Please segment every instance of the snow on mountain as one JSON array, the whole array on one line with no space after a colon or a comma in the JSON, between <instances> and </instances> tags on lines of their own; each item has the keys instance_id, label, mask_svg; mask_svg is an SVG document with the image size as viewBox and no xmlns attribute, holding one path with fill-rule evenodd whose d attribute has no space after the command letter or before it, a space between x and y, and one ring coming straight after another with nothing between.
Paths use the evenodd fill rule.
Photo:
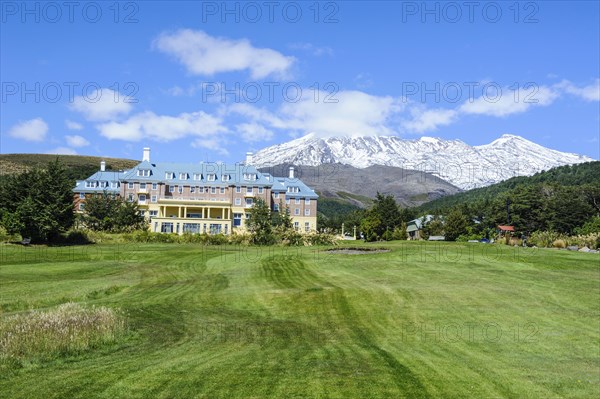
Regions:
<instances>
[{"instance_id":1,"label":"snow on mountain","mask_svg":"<svg viewBox=\"0 0 600 399\"><path fill-rule=\"evenodd\" d=\"M338 163L350 165L359 168L365 168L372 165L387 165L431 173L463 189L469 189L493 184L514 176L531 175L540 171L563 165L594 161L594 159L585 156L548 149L521 137L506 134L489 144L478 146L471 146L459 140L443 140L438 138L426 137L410 140L392 136L373 136L320 138L312 133L292 141L268 147L257 152L253 157L255 165L259 167L273 166L284 163L299 165L314 166L329 163Z\"/></svg>"}]
</instances>

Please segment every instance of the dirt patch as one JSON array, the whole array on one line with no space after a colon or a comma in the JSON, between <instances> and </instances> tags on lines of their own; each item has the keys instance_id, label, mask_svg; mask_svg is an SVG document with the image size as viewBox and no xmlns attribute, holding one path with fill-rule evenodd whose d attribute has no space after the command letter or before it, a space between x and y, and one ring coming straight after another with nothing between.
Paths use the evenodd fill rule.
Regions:
<instances>
[{"instance_id":1,"label":"dirt patch","mask_svg":"<svg viewBox=\"0 0 600 399\"><path fill-rule=\"evenodd\" d=\"M337 248L333 249L327 250L328 253L338 254L355 255L363 255L368 254L383 253L390 252L390 249L380 248Z\"/></svg>"}]
</instances>

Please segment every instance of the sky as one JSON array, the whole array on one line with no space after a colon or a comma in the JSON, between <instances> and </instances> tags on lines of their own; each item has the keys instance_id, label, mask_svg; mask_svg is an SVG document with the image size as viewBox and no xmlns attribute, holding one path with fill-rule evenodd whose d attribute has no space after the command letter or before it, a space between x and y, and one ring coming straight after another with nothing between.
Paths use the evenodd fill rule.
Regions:
<instances>
[{"instance_id":1,"label":"sky","mask_svg":"<svg viewBox=\"0 0 600 399\"><path fill-rule=\"evenodd\" d=\"M503 134L515 134L550 148L600 158L600 3L596 1L507 1L440 2L282 1L233 2L210 1L36 2L2 1L0 11L0 153L58 153L141 159L143 146L152 148L152 160L187 162L214 161L237 162L247 153L312 133L321 136L395 135L409 140L425 136L462 140L471 145L487 144Z\"/></svg>"}]
</instances>

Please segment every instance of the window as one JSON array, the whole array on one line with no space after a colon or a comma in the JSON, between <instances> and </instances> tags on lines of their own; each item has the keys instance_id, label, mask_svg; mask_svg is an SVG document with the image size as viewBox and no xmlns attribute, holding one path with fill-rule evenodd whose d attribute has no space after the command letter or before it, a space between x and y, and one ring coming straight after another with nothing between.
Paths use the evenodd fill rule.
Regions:
<instances>
[{"instance_id":1,"label":"window","mask_svg":"<svg viewBox=\"0 0 600 399\"><path fill-rule=\"evenodd\" d=\"M163 222L161 225L161 232L164 233L172 233L173 231L173 223L171 222Z\"/></svg>"},{"instance_id":2,"label":"window","mask_svg":"<svg viewBox=\"0 0 600 399\"><path fill-rule=\"evenodd\" d=\"M257 180L257 175L252 173L244 173L243 177L245 181L246 180L253 181Z\"/></svg>"},{"instance_id":3,"label":"window","mask_svg":"<svg viewBox=\"0 0 600 399\"><path fill-rule=\"evenodd\" d=\"M96 187L96 182L92 181L86 181L85 186L87 188L92 188Z\"/></svg>"},{"instance_id":4,"label":"window","mask_svg":"<svg viewBox=\"0 0 600 399\"><path fill-rule=\"evenodd\" d=\"M106 181L101 181L100 183L100 187L103 188L107 188L108 186L108 182Z\"/></svg>"},{"instance_id":5,"label":"window","mask_svg":"<svg viewBox=\"0 0 600 399\"><path fill-rule=\"evenodd\" d=\"M275 199L279 199L280 198L280 194L278 193L274 193L274 197Z\"/></svg>"},{"instance_id":6,"label":"window","mask_svg":"<svg viewBox=\"0 0 600 399\"><path fill-rule=\"evenodd\" d=\"M189 218L196 218L200 219L202 218L202 214L200 213L187 213L186 217Z\"/></svg>"},{"instance_id":7,"label":"window","mask_svg":"<svg viewBox=\"0 0 600 399\"><path fill-rule=\"evenodd\" d=\"M236 193L241 193L241 187L237 186L239 187L236 187Z\"/></svg>"},{"instance_id":8,"label":"window","mask_svg":"<svg viewBox=\"0 0 600 399\"><path fill-rule=\"evenodd\" d=\"M175 191L175 186L171 185L169 187L169 192L172 193Z\"/></svg>"},{"instance_id":9,"label":"window","mask_svg":"<svg viewBox=\"0 0 600 399\"><path fill-rule=\"evenodd\" d=\"M234 227L238 227L241 226L242 214L240 213L234 213L233 216L233 225Z\"/></svg>"},{"instance_id":10,"label":"window","mask_svg":"<svg viewBox=\"0 0 600 399\"><path fill-rule=\"evenodd\" d=\"M174 179L175 175L175 173L173 172L166 172L165 175L165 179Z\"/></svg>"},{"instance_id":11,"label":"window","mask_svg":"<svg viewBox=\"0 0 600 399\"><path fill-rule=\"evenodd\" d=\"M134 195L132 194L128 194L128 200L129 202L133 202L134 200Z\"/></svg>"},{"instance_id":12,"label":"window","mask_svg":"<svg viewBox=\"0 0 600 399\"><path fill-rule=\"evenodd\" d=\"M295 204L297 204L297 205L301 203L300 198L295 198Z\"/></svg>"},{"instance_id":13,"label":"window","mask_svg":"<svg viewBox=\"0 0 600 399\"><path fill-rule=\"evenodd\" d=\"M223 194L225 193L225 188L223 187L220 188L220 193Z\"/></svg>"},{"instance_id":14,"label":"window","mask_svg":"<svg viewBox=\"0 0 600 399\"><path fill-rule=\"evenodd\" d=\"M253 192L253 187L249 186L248 188L247 186L247 192L248 194L252 194Z\"/></svg>"},{"instance_id":15,"label":"window","mask_svg":"<svg viewBox=\"0 0 600 399\"><path fill-rule=\"evenodd\" d=\"M139 185L139 189L141 190L145 190L146 188L146 183L140 183Z\"/></svg>"},{"instance_id":16,"label":"window","mask_svg":"<svg viewBox=\"0 0 600 399\"><path fill-rule=\"evenodd\" d=\"M215 181L216 179L216 175L214 174L208 174L207 179L209 181Z\"/></svg>"},{"instance_id":17,"label":"window","mask_svg":"<svg viewBox=\"0 0 600 399\"><path fill-rule=\"evenodd\" d=\"M84 193L80 193L79 196L80 199L85 199L85 194Z\"/></svg>"},{"instance_id":18,"label":"window","mask_svg":"<svg viewBox=\"0 0 600 399\"><path fill-rule=\"evenodd\" d=\"M200 233L200 224L196 223L184 223L183 226L183 231L184 233L188 233L195 234Z\"/></svg>"},{"instance_id":19,"label":"window","mask_svg":"<svg viewBox=\"0 0 600 399\"><path fill-rule=\"evenodd\" d=\"M134 189L134 184L133 182L129 182L128 185L128 189Z\"/></svg>"},{"instance_id":20,"label":"window","mask_svg":"<svg viewBox=\"0 0 600 399\"><path fill-rule=\"evenodd\" d=\"M299 214L300 216L300 210L299 208L295 208L294 211L294 215L298 216Z\"/></svg>"},{"instance_id":21,"label":"window","mask_svg":"<svg viewBox=\"0 0 600 399\"><path fill-rule=\"evenodd\" d=\"M310 231L310 224L309 222L305 222L305 231L308 232Z\"/></svg>"},{"instance_id":22,"label":"window","mask_svg":"<svg viewBox=\"0 0 600 399\"><path fill-rule=\"evenodd\" d=\"M215 187L211 187L211 194L215 194L216 192L216 188Z\"/></svg>"},{"instance_id":23,"label":"window","mask_svg":"<svg viewBox=\"0 0 600 399\"><path fill-rule=\"evenodd\" d=\"M288 186L287 192L292 193L297 193L299 192L299 188L295 186L290 186L289 188Z\"/></svg>"},{"instance_id":24,"label":"window","mask_svg":"<svg viewBox=\"0 0 600 399\"><path fill-rule=\"evenodd\" d=\"M305 205L310 205L310 198L306 198L305 201Z\"/></svg>"},{"instance_id":25,"label":"window","mask_svg":"<svg viewBox=\"0 0 600 399\"><path fill-rule=\"evenodd\" d=\"M279 204L275 203L274 206L274 211L279 211Z\"/></svg>"},{"instance_id":26,"label":"window","mask_svg":"<svg viewBox=\"0 0 600 399\"><path fill-rule=\"evenodd\" d=\"M209 227L210 231L209 229L211 235L219 234L221 233L222 225L220 224L210 224Z\"/></svg>"},{"instance_id":27,"label":"window","mask_svg":"<svg viewBox=\"0 0 600 399\"><path fill-rule=\"evenodd\" d=\"M156 203L157 201L157 197L156 195L152 195L151 198L151 202Z\"/></svg>"},{"instance_id":28,"label":"window","mask_svg":"<svg viewBox=\"0 0 600 399\"><path fill-rule=\"evenodd\" d=\"M194 173L193 175L193 179L196 180L202 180L202 174L200 173Z\"/></svg>"},{"instance_id":29,"label":"window","mask_svg":"<svg viewBox=\"0 0 600 399\"><path fill-rule=\"evenodd\" d=\"M157 183L152 183L152 190L157 190L157 185L158 187Z\"/></svg>"},{"instance_id":30,"label":"window","mask_svg":"<svg viewBox=\"0 0 600 399\"><path fill-rule=\"evenodd\" d=\"M188 173L183 172L179 174L179 179L182 180L187 180L189 177Z\"/></svg>"},{"instance_id":31,"label":"window","mask_svg":"<svg viewBox=\"0 0 600 399\"><path fill-rule=\"evenodd\" d=\"M150 175L150 170L144 169L139 169L137 172L137 176L145 177L149 177Z\"/></svg>"},{"instance_id":32,"label":"window","mask_svg":"<svg viewBox=\"0 0 600 399\"><path fill-rule=\"evenodd\" d=\"M118 188L119 186L119 182L112 182L111 185L112 188Z\"/></svg>"},{"instance_id":33,"label":"window","mask_svg":"<svg viewBox=\"0 0 600 399\"><path fill-rule=\"evenodd\" d=\"M195 193L195 187L194 186L190 186L190 193Z\"/></svg>"},{"instance_id":34,"label":"window","mask_svg":"<svg viewBox=\"0 0 600 399\"><path fill-rule=\"evenodd\" d=\"M183 193L183 186L179 185L181 186L178 186L178 193L181 194Z\"/></svg>"},{"instance_id":35,"label":"window","mask_svg":"<svg viewBox=\"0 0 600 399\"><path fill-rule=\"evenodd\" d=\"M241 199L239 198L235 198L235 205L241 205Z\"/></svg>"},{"instance_id":36,"label":"window","mask_svg":"<svg viewBox=\"0 0 600 399\"><path fill-rule=\"evenodd\" d=\"M146 195L142 194L138 197L140 203L145 202L146 200Z\"/></svg>"},{"instance_id":37,"label":"window","mask_svg":"<svg viewBox=\"0 0 600 399\"><path fill-rule=\"evenodd\" d=\"M204 193L205 189L204 191L204 187L198 187L198 193Z\"/></svg>"},{"instance_id":38,"label":"window","mask_svg":"<svg viewBox=\"0 0 600 399\"><path fill-rule=\"evenodd\" d=\"M154 210L150 210L149 213L150 217L156 216L158 215L158 211Z\"/></svg>"},{"instance_id":39,"label":"window","mask_svg":"<svg viewBox=\"0 0 600 399\"><path fill-rule=\"evenodd\" d=\"M84 203L80 203L79 205L79 209L80 211L84 210L85 206L85 205Z\"/></svg>"},{"instance_id":40,"label":"window","mask_svg":"<svg viewBox=\"0 0 600 399\"><path fill-rule=\"evenodd\" d=\"M305 209L304 215L306 216L310 216L310 209Z\"/></svg>"},{"instance_id":41,"label":"window","mask_svg":"<svg viewBox=\"0 0 600 399\"><path fill-rule=\"evenodd\" d=\"M264 189L262 188L264 187L259 187L258 189L258 193L261 194L263 194Z\"/></svg>"},{"instance_id":42,"label":"window","mask_svg":"<svg viewBox=\"0 0 600 399\"><path fill-rule=\"evenodd\" d=\"M299 229L299 222L294 222L294 228L297 232Z\"/></svg>"},{"instance_id":43,"label":"window","mask_svg":"<svg viewBox=\"0 0 600 399\"><path fill-rule=\"evenodd\" d=\"M145 212L147 211L144 210L140 210L140 215L144 217L145 216Z\"/></svg>"},{"instance_id":44,"label":"window","mask_svg":"<svg viewBox=\"0 0 600 399\"><path fill-rule=\"evenodd\" d=\"M230 175L225 175L225 174L221 176L221 180L224 181L230 181Z\"/></svg>"},{"instance_id":45,"label":"window","mask_svg":"<svg viewBox=\"0 0 600 399\"><path fill-rule=\"evenodd\" d=\"M245 204L246 202L246 207L252 207L253 203L253 198L246 198Z\"/></svg>"}]
</instances>

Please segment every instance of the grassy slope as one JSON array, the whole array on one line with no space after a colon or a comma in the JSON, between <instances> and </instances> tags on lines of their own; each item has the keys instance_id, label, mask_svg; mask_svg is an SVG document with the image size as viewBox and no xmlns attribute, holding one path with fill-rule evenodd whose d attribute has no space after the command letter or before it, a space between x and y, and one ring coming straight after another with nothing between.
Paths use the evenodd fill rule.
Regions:
<instances>
[{"instance_id":1,"label":"grassy slope","mask_svg":"<svg viewBox=\"0 0 600 399\"><path fill-rule=\"evenodd\" d=\"M10 398L116 398L348 398L591 397L600 390L599 329L600 305L600 259L598 255L553 251L447 243L387 243L393 252L358 256L328 254L310 249L263 249L259 257L255 249L226 247L207 251L192 245L111 245L43 249L2 246L0 256L0 305L4 312L54 305L69 300L124 308L128 312L134 335L123 344L74 357L0 373L0 392Z\"/></svg>"},{"instance_id":2,"label":"grassy slope","mask_svg":"<svg viewBox=\"0 0 600 399\"><path fill-rule=\"evenodd\" d=\"M101 161L105 159L107 166L107 170L123 170L131 168L139 163L139 161L117 158L107 158L90 156L70 155L34 154L0 154L0 175L10 174L23 172L37 166L44 166L53 161L58 157L66 166L69 170L78 171L82 171L81 177L77 176L78 179L82 179L99 170Z\"/></svg>"}]
</instances>

